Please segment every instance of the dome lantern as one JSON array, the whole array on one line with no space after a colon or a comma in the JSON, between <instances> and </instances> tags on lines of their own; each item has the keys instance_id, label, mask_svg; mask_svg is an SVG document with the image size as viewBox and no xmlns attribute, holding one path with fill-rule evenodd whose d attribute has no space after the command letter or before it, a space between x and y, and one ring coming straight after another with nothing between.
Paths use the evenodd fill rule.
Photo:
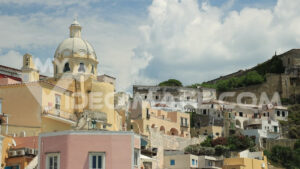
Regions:
<instances>
[{"instance_id":1,"label":"dome lantern","mask_svg":"<svg viewBox=\"0 0 300 169\"><path fill-rule=\"evenodd\" d=\"M75 38L73 37L81 38L81 27L77 20L78 19L74 19L73 23L71 24L69 28L70 28L70 38Z\"/></svg>"}]
</instances>

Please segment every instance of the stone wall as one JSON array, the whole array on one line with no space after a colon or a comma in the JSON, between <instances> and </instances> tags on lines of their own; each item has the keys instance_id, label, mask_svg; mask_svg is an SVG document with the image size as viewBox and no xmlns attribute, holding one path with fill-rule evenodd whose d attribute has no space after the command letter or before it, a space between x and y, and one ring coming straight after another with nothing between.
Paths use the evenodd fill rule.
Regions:
<instances>
[{"instance_id":1,"label":"stone wall","mask_svg":"<svg viewBox=\"0 0 300 169\"><path fill-rule=\"evenodd\" d=\"M206 137L203 136L198 138L186 138L175 136L166 135L161 133L161 132L151 129L150 128L150 133L149 140L151 144L151 148L157 148L157 155L156 157L152 157L157 161L155 162L153 162L153 169L163 169L164 161L164 150L184 150L184 148L190 145L195 144L199 144L204 141Z\"/></svg>"},{"instance_id":2,"label":"stone wall","mask_svg":"<svg viewBox=\"0 0 300 169\"><path fill-rule=\"evenodd\" d=\"M249 92L254 93L259 103L262 93L266 93L266 94L270 100L271 100L274 95L275 92L279 92L278 93L281 97L282 93L282 75L274 74L267 74L266 77L266 82L262 83L262 84L247 86L248 87L243 87L231 90L230 92L235 92L235 95L232 97L226 97L224 101L237 102L237 96L241 93L245 92ZM248 103L248 104L252 103L252 99L248 97L244 97L242 100L243 103ZM219 96L223 93L218 93L218 98Z\"/></svg>"},{"instance_id":3,"label":"stone wall","mask_svg":"<svg viewBox=\"0 0 300 169\"><path fill-rule=\"evenodd\" d=\"M295 139L276 139L278 140L274 139L267 139L265 144L264 142L264 146L267 150L271 151L272 147L276 146L277 145L286 147L290 147L292 149L294 148L294 144L295 144L297 140Z\"/></svg>"}]
</instances>

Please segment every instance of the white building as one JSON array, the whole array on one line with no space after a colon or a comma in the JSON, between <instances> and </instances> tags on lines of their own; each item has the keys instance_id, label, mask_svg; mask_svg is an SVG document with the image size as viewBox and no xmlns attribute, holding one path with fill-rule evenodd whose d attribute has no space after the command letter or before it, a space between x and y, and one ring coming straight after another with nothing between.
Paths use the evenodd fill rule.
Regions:
<instances>
[{"instance_id":1,"label":"white building","mask_svg":"<svg viewBox=\"0 0 300 169\"><path fill-rule=\"evenodd\" d=\"M166 109L168 111L176 111L189 112L193 111L194 112L198 109L202 102L207 100L216 99L216 93L215 89L203 88L194 88L166 86L148 86L135 85L133 88L133 99L139 99L146 100L150 102L152 107L158 107L162 109Z\"/></svg>"}]
</instances>

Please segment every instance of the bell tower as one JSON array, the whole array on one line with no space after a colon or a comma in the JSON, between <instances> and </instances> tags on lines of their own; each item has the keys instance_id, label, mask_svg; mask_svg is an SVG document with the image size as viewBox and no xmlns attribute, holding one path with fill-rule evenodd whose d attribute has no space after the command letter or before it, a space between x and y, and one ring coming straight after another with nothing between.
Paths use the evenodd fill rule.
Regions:
<instances>
[{"instance_id":1,"label":"bell tower","mask_svg":"<svg viewBox=\"0 0 300 169\"><path fill-rule=\"evenodd\" d=\"M22 81L24 82L28 82L39 81L39 71L36 69L34 64L32 55L31 55L27 53L23 56L23 66L21 70L22 70Z\"/></svg>"}]
</instances>

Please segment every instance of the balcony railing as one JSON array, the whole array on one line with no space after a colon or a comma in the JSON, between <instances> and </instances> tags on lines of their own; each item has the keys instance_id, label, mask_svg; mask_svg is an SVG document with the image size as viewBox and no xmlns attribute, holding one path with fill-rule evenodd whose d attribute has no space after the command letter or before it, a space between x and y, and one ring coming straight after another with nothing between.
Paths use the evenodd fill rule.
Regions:
<instances>
[{"instance_id":1,"label":"balcony railing","mask_svg":"<svg viewBox=\"0 0 300 169\"><path fill-rule=\"evenodd\" d=\"M188 128L190 126L186 123L187 124L181 123L181 125L179 126Z\"/></svg>"},{"instance_id":2,"label":"balcony railing","mask_svg":"<svg viewBox=\"0 0 300 169\"><path fill-rule=\"evenodd\" d=\"M76 121L77 119L75 115L67 112L62 111L57 109L45 107L42 113L44 115L51 115L62 118L67 120Z\"/></svg>"}]
</instances>

